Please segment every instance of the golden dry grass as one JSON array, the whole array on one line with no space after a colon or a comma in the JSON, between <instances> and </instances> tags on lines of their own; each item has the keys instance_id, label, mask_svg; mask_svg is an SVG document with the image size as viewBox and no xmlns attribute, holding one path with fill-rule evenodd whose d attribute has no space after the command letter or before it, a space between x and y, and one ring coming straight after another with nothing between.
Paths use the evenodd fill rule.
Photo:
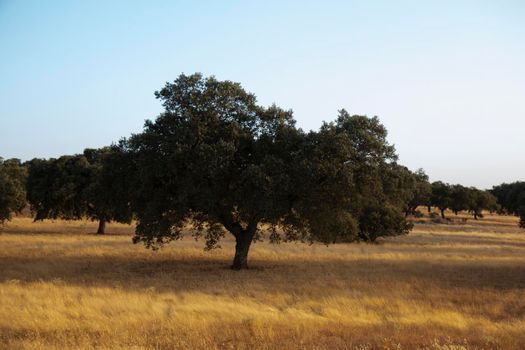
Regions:
<instances>
[{"instance_id":1,"label":"golden dry grass","mask_svg":"<svg viewBox=\"0 0 525 350\"><path fill-rule=\"evenodd\" d=\"M296 349L525 349L525 231L518 229L515 217L488 216L481 222L467 221L436 225L422 220L410 235L385 240L378 244L315 245L258 243L253 246L250 258L251 270L237 272L227 269L233 253L232 240L226 240L220 250L205 252L201 243L188 238L155 252L130 243L132 228L122 225L108 225L109 235L101 237L91 234L97 226L90 222L53 222L33 223L27 218L16 218L4 228L0 238L0 348L11 349L186 349Z\"/></svg>"}]
</instances>

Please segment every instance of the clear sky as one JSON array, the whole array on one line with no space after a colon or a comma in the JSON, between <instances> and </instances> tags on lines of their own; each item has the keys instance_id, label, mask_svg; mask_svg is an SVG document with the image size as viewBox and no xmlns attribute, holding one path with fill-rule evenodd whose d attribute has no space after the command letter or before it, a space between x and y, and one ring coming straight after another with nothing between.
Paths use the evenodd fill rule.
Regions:
<instances>
[{"instance_id":1,"label":"clear sky","mask_svg":"<svg viewBox=\"0 0 525 350\"><path fill-rule=\"evenodd\" d=\"M154 118L162 109L152 93L182 73L198 72L240 82L265 105L274 103L293 110L299 126L306 130L318 128L323 121L333 120L341 107L353 114L377 115L389 130L389 141L396 145L401 163L414 170L421 167L435 180L487 188L504 181L525 180L525 1L444 1L247 1L46 1L0 0L0 156L7 158L53 157L80 152L87 147L101 147L142 130L144 120Z\"/></svg>"}]
</instances>

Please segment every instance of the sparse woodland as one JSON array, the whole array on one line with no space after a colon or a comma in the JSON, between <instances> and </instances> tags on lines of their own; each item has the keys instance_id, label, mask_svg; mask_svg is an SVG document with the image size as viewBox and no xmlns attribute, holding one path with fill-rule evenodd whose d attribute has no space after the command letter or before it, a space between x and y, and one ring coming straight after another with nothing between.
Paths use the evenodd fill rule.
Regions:
<instances>
[{"instance_id":1,"label":"sparse woodland","mask_svg":"<svg viewBox=\"0 0 525 350\"><path fill-rule=\"evenodd\" d=\"M66 155L56 159L34 159L23 164L16 160L3 161L1 165L1 220L8 220L12 212L20 211L27 200L36 220L53 219L77 220L87 218L100 222L96 233L103 234L108 222L136 223L134 241L155 249L168 242L181 238L185 227L190 223L194 229L191 234L204 240L206 249L216 248L227 232L235 238L236 246L232 269L248 268L248 253L252 242L266 237L272 242L292 241L332 243L360 241L373 242L379 237L401 235L409 232L412 225L407 216L418 215L417 206L437 207L445 220L445 210L470 212L475 219L482 218L484 209L523 216L524 195L506 193L518 190L502 185L489 191L438 182L430 184L424 170L413 172L398 163L394 147L387 142L387 131L377 117L351 115L342 108L334 121L324 123L318 131L306 132L297 127L292 112L276 106L264 107L257 104L256 97L236 83L195 74L181 76L155 93L166 110L154 120L147 120L143 132L120 140L117 144L99 149L86 149L83 154Z\"/></svg>"},{"instance_id":2,"label":"sparse woodland","mask_svg":"<svg viewBox=\"0 0 525 350\"><path fill-rule=\"evenodd\" d=\"M487 190L430 180L423 169L412 171L399 163L396 151L387 140L387 131L378 118L351 114L342 108L332 121L323 123L316 132L298 129L292 112L275 105L263 107L240 84L195 74L182 75L155 93L165 109L156 119L146 121L142 132L125 137L110 146L52 159L0 160L0 349L74 348L79 349L170 349L175 348L238 349L522 349L525 345L525 182L504 183Z\"/></svg>"}]
</instances>

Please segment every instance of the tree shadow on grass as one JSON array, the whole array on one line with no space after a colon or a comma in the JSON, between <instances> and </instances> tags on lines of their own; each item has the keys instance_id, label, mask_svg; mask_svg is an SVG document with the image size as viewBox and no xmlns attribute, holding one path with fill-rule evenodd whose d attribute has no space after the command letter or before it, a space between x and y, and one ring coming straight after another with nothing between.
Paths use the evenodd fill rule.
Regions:
<instances>
[{"instance_id":1,"label":"tree shadow on grass","mask_svg":"<svg viewBox=\"0 0 525 350\"><path fill-rule=\"evenodd\" d=\"M59 281L68 285L86 287L114 287L137 291L153 288L157 291L180 292L226 291L241 294L253 291L267 291L278 293L304 294L312 290L323 290L326 296L348 292L357 284L380 285L405 285L415 283L447 289L492 289L498 291L525 289L525 266L517 263L498 262L494 263L469 260L440 261L380 259L356 259L351 261L339 260L326 261L252 259L251 264L252 268L245 271L233 271L228 268L230 261L222 257L205 257L184 258L157 256L140 257L108 256L87 256L80 257L68 256L0 257L0 282L16 281L25 282L54 282Z\"/></svg>"}]
</instances>

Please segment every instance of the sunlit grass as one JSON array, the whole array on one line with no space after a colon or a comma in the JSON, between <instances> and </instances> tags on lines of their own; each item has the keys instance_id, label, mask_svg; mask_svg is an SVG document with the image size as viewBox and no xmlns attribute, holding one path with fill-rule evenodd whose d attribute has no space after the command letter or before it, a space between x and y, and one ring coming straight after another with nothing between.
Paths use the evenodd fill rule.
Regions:
<instances>
[{"instance_id":1,"label":"sunlit grass","mask_svg":"<svg viewBox=\"0 0 525 350\"><path fill-rule=\"evenodd\" d=\"M489 216L481 221L467 220L444 224L419 223L410 235L385 240L378 244L312 245L255 243L250 254L251 270L237 272L227 269L233 254L233 242L228 238L219 250L204 252L202 243L188 238L155 252L131 243L132 228L124 225L109 225L107 236L95 236L96 222L55 222L33 223L28 218L16 218L0 233L0 348L12 349L67 348L146 349L200 348L207 349L339 348L360 349L521 349L525 347L525 231L518 228L514 217Z\"/></svg>"}]
</instances>

